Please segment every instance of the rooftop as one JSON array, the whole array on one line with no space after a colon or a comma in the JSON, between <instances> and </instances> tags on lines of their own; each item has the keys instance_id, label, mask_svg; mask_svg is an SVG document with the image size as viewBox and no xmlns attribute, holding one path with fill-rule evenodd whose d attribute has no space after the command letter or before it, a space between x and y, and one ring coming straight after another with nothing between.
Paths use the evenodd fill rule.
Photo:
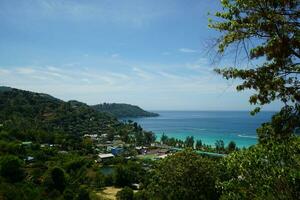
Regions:
<instances>
[{"instance_id":1,"label":"rooftop","mask_svg":"<svg viewBox=\"0 0 300 200\"><path fill-rule=\"evenodd\" d=\"M114 155L110 153L106 154L101 154L97 155L100 157L98 158L102 158L101 159L114 157Z\"/></svg>"}]
</instances>

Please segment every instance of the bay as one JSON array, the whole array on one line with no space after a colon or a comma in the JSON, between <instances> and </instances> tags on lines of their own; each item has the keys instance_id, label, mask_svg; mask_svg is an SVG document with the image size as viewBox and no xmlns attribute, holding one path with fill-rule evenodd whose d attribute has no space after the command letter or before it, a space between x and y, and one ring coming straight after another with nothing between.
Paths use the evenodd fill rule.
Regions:
<instances>
[{"instance_id":1,"label":"bay","mask_svg":"<svg viewBox=\"0 0 300 200\"><path fill-rule=\"evenodd\" d=\"M227 144L231 141L235 141L238 147L248 147L258 142L256 130L262 123L270 121L272 116L276 112L261 112L254 116L250 115L249 111L153 111L161 115L157 117L130 118L135 122L141 125L144 130L155 132L158 142L162 134L164 133L168 136L183 140L188 136L193 136L195 140L201 139L204 144L215 145L216 140L223 140Z\"/></svg>"}]
</instances>

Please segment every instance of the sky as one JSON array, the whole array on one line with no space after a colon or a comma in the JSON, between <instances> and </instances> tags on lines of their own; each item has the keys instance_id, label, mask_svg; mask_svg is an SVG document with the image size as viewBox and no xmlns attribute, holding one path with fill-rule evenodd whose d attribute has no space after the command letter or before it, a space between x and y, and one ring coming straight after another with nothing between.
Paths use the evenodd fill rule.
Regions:
<instances>
[{"instance_id":1,"label":"sky","mask_svg":"<svg viewBox=\"0 0 300 200\"><path fill-rule=\"evenodd\" d=\"M230 57L224 58L219 62L214 62L214 57L212 43L221 33L208 28L208 20L214 12L221 9L219 1L203 0L57 0L0 0L0 85L8 86L31 91L46 93L64 100L78 100L91 105L106 102L128 103L138 105L148 110L250 110L248 99L252 91L238 92L234 89L239 81L226 80L212 71L217 67L232 66L234 60ZM274 103L265 107L265 110L275 110L279 109L279 103Z\"/></svg>"}]
</instances>

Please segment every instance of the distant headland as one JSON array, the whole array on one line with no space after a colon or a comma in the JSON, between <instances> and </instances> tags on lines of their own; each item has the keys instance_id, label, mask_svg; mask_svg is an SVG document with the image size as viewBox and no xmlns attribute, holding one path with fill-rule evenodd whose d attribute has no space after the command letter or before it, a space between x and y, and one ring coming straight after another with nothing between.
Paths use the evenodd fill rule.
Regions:
<instances>
[{"instance_id":1,"label":"distant headland","mask_svg":"<svg viewBox=\"0 0 300 200\"><path fill-rule=\"evenodd\" d=\"M101 112L105 112L110 114L117 118L124 118L128 117L132 118L139 117L155 117L159 116L159 114L151 112L146 111L139 107L139 106L122 103L102 103L104 104L99 104L91 106L94 110Z\"/></svg>"}]
</instances>

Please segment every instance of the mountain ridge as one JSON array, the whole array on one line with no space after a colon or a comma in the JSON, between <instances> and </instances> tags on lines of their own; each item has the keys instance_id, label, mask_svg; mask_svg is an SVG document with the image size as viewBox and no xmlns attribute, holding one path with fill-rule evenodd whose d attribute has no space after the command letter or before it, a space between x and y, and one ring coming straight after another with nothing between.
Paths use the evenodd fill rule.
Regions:
<instances>
[{"instance_id":1,"label":"mountain ridge","mask_svg":"<svg viewBox=\"0 0 300 200\"><path fill-rule=\"evenodd\" d=\"M107 113L117 118L122 118L131 117L135 118L136 117L155 117L159 116L159 114L143 110L143 109L138 106L124 103L105 103L101 104L98 104L90 106L95 110L101 112Z\"/></svg>"}]
</instances>

